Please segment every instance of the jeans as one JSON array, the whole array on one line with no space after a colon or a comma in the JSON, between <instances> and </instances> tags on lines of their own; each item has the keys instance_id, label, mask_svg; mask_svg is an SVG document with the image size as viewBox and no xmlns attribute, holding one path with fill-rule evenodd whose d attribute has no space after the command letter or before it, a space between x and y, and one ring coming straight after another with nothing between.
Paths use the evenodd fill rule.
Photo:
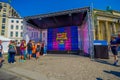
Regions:
<instances>
[{"instance_id":1,"label":"jeans","mask_svg":"<svg viewBox=\"0 0 120 80\"><path fill-rule=\"evenodd\" d=\"M8 57L9 55L8 59L8 63L14 63L15 61L15 53L11 52L9 52L9 53Z\"/></svg>"}]
</instances>

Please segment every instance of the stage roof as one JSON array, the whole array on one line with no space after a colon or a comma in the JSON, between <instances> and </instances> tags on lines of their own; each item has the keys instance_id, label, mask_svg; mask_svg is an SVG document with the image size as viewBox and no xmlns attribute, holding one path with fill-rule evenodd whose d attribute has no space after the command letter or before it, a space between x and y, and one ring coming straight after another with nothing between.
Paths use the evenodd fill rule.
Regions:
<instances>
[{"instance_id":1,"label":"stage roof","mask_svg":"<svg viewBox=\"0 0 120 80\"><path fill-rule=\"evenodd\" d=\"M82 23L86 18L87 12L91 11L90 10L90 7L84 7L86 8L81 8L69 10L57 12L45 14L43 14L32 16L25 17L24 20L30 24L31 24L37 27L38 28L42 29L51 28L61 27L68 26L80 26Z\"/></svg>"}]
</instances>

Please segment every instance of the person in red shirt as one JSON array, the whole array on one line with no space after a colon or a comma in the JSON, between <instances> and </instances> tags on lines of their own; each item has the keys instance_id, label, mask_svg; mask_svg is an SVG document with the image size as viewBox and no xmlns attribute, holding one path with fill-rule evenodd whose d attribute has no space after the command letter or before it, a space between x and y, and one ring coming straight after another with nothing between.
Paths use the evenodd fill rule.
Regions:
<instances>
[{"instance_id":1,"label":"person in red shirt","mask_svg":"<svg viewBox=\"0 0 120 80\"><path fill-rule=\"evenodd\" d=\"M25 58L25 56L24 56L26 53L26 44L25 40L22 40L20 47L20 52L21 50L20 56L20 60L24 60Z\"/></svg>"}]
</instances>

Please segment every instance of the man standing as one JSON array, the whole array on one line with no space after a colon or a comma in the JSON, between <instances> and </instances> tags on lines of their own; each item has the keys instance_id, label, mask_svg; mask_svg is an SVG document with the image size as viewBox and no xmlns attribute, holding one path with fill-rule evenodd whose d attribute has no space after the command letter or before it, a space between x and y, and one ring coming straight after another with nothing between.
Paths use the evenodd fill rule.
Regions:
<instances>
[{"instance_id":1,"label":"man standing","mask_svg":"<svg viewBox=\"0 0 120 80\"><path fill-rule=\"evenodd\" d=\"M118 53L117 48L117 44L116 37L115 36L111 36L111 40L110 43L111 50L113 54L114 58L114 64L112 65L117 65L117 64L118 60L117 62L118 58L117 57Z\"/></svg>"},{"instance_id":2,"label":"man standing","mask_svg":"<svg viewBox=\"0 0 120 80\"><path fill-rule=\"evenodd\" d=\"M29 40L28 44L27 45L27 50L29 57L30 60L32 57L32 40Z\"/></svg>"},{"instance_id":3,"label":"man standing","mask_svg":"<svg viewBox=\"0 0 120 80\"><path fill-rule=\"evenodd\" d=\"M120 33L118 33L118 36L116 40L117 41L118 49L117 48L118 54L116 56L116 60L115 65L119 64L118 63L118 55L120 52Z\"/></svg>"},{"instance_id":4,"label":"man standing","mask_svg":"<svg viewBox=\"0 0 120 80\"><path fill-rule=\"evenodd\" d=\"M2 41L0 39L0 69L2 66L4 61L2 53L3 51Z\"/></svg>"}]
</instances>

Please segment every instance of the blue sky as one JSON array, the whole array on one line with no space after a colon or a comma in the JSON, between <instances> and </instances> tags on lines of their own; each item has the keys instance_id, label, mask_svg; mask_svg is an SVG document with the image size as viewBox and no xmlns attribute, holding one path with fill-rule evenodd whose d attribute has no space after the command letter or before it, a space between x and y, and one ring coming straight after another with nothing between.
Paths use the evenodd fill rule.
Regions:
<instances>
[{"instance_id":1,"label":"blue sky","mask_svg":"<svg viewBox=\"0 0 120 80\"><path fill-rule=\"evenodd\" d=\"M93 3L93 7L97 9L100 9L105 10L107 6L111 6L111 9L115 10L119 10L120 12L120 0L12 0L11 5L19 12L22 17L33 15L48 13L53 12L65 10L76 8L82 8L80 7L90 6L91 4L92 3Z\"/></svg>"}]
</instances>

